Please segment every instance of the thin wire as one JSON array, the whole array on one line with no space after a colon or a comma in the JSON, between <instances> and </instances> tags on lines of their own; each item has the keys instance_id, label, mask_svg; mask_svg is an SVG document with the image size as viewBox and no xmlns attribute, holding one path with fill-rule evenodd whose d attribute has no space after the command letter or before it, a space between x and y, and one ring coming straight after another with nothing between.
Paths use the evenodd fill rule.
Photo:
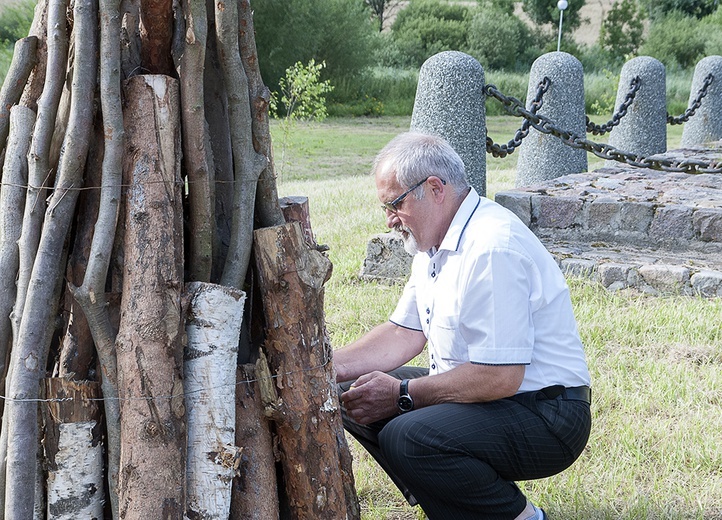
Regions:
<instances>
[{"instance_id":1,"label":"thin wire","mask_svg":"<svg viewBox=\"0 0 722 520\"><path fill-rule=\"evenodd\" d=\"M166 184L190 185L201 183L206 181L195 181L180 179L182 180L168 180L146 181L129 184L123 183L114 185L102 186L67 187L61 189L66 191L78 191L99 190L105 188L113 188L117 187L124 188L128 188L139 185ZM5 186L24 189L45 190L51 190L60 189L52 186L36 186L29 184L19 184L6 182L2 181L0 185ZM237 180L228 180L218 179L213 181L216 184L234 184Z\"/></svg>"},{"instance_id":2,"label":"thin wire","mask_svg":"<svg viewBox=\"0 0 722 520\"><path fill-rule=\"evenodd\" d=\"M22 403L44 403L67 402L79 400L84 402L99 401L150 401L175 399L227 387L236 387L244 384L248 384L268 379L272 380L281 377L301 373L305 373L324 368L332 361L326 353L323 363L313 367L297 370L288 371L280 374L274 374L269 377L262 377L238 381L233 384L220 385L212 387L208 387L176 395L145 397L87 398L66 397L64 398L48 398L18 399L0 395L0 399L7 402Z\"/></svg>"}]
</instances>

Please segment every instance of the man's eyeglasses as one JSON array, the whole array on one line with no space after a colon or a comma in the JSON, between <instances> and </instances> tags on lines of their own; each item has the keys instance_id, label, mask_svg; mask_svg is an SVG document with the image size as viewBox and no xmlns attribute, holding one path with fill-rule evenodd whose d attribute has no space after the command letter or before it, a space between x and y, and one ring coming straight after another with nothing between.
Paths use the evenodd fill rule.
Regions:
<instances>
[{"instance_id":1,"label":"man's eyeglasses","mask_svg":"<svg viewBox=\"0 0 722 520\"><path fill-rule=\"evenodd\" d=\"M384 211L388 211L394 213L398 211L397 207L410 193L423 184L430 178L427 177L412 186L392 201L383 203L382 207ZM442 184L445 185L447 181L441 180Z\"/></svg>"}]
</instances>

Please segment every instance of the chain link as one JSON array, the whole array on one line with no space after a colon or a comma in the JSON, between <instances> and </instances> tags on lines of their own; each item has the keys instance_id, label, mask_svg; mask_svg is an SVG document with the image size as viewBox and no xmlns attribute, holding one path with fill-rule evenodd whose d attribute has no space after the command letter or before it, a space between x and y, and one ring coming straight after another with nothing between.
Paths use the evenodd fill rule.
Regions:
<instances>
[{"instance_id":1,"label":"chain link","mask_svg":"<svg viewBox=\"0 0 722 520\"><path fill-rule=\"evenodd\" d=\"M608 144L599 144L573 133L557 127L549 118L526 109L521 101L513 97L505 96L493 85L488 84L484 86L484 94L498 100L513 114L523 117L534 128L542 133L555 136L572 148L582 149L604 159L623 163L638 167L669 172L678 172L692 174L712 173L717 174L722 173L722 167L717 161L707 162L695 159L672 160L661 158L648 158L618 149ZM487 140L487 150L489 149Z\"/></svg>"},{"instance_id":2,"label":"chain link","mask_svg":"<svg viewBox=\"0 0 722 520\"><path fill-rule=\"evenodd\" d=\"M693 102L681 116L675 116L667 115L667 123L671 125L679 125L688 121L690 117L692 117L701 104L702 99L707 95L708 89L714 80L714 76L710 73L705 78L702 86Z\"/></svg>"},{"instance_id":3,"label":"chain link","mask_svg":"<svg viewBox=\"0 0 722 520\"><path fill-rule=\"evenodd\" d=\"M530 122L524 119L521 126L516 132L514 137L506 144L498 145L487 135L487 151L495 157L502 158L514 152L517 147L521 145L523 139L528 135L530 128ZM547 92L551 82L548 77L544 77L538 86L535 98L530 104L530 112L536 114L543 104L543 95ZM508 98L514 100L515 103L522 104L517 98ZM519 116L522 114L511 112L515 115Z\"/></svg>"},{"instance_id":4,"label":"chain link","mask_svg":"<svg viewBox=\"0 0 722 520\"><path fill-rule=\"evenodd\" d=\"M586 118L586 126L587 132L597 135L602 135L608 132L614 127L618 125L623 117L627 114L629 107L634 100L641 84L641 80L640 76L635 76L630 82L629 90L623 102L615 114L613 114L612 119L605 124L601 125L597 125L590 120L588 116Z\"/></svg>"}]
</instances>

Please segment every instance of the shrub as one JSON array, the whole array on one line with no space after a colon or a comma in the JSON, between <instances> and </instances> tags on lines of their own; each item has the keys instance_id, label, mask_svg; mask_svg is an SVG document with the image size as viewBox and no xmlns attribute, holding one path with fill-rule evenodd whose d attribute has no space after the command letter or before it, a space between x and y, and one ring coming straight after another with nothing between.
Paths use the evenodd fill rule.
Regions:
<instances>
[{"instance_id":1,"label":"shrub","mask_svg":"<svg viewBox=\"0 0 722 520\"><path fill-rule=\"evenodd\" d=\"M443 2L439 0L413 0L408 6L399 13L392 27L392 35L406 66L421 66L426 59L439 52L449 50L463 50L467 48L467 40L470 18L470 10L467 6Z\"/></svg>"},{"instance_id":2,"label":"shrub","mask_svg":"<svg viewBox=\"0 0 722 520\"><path fill-rule=\"evenodd\" d=\"M639 50L640 54L651 56L659 60L669 68L686 68L693 67L700 58L704 56L707 36L699 20L676 13L671 14L653 22L650 28L647 40Z\"/></svg>"},{"instance_id":3,"label":"shrub","mask_svg":"<svg viewBox=\"0 0 722 520\"><path fill-rule=\"evenodd\" d=\"M478 60L485 69L511 69L516 67L522 59L525 51L531 43L530 32L525 23L515 16L496 9L482 9L475 14L470 24L468 40L468 52Z\"/></svg>"},{"instance_id":4,"label":"shrub","mask_svg":"<svg viewBox=\"0 0 722 520\"><path fill-rule=\"evenodd\" d=\"M342 77L357 74L372 63L378 33L365 5L357 0L255 0L253 4L259 65L265 82L273 90L277 89L278 83L288 67L298 62L307 63L312 59L326 63L325 75L335 84Z\"/></svg>"}]
</instances>

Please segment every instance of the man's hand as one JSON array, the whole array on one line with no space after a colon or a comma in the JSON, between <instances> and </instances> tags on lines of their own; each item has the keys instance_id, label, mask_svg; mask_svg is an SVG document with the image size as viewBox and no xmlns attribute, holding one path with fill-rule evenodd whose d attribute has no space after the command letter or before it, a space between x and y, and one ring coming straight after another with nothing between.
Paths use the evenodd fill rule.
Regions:
<instances>
[{"instance_id":1,"label":"man's hand","mask_svg":"<svg viewBox=\"0 0 722 520\"><path fill-rule=\"evenodd\" d=\"M368 424L398 414L397 400L399 396L400 380L381 372L375 371L359 377L346 393L341 394L341 399L346 409L347 415L356 422L360 424Z\"/></svg>"}]
</instances>

